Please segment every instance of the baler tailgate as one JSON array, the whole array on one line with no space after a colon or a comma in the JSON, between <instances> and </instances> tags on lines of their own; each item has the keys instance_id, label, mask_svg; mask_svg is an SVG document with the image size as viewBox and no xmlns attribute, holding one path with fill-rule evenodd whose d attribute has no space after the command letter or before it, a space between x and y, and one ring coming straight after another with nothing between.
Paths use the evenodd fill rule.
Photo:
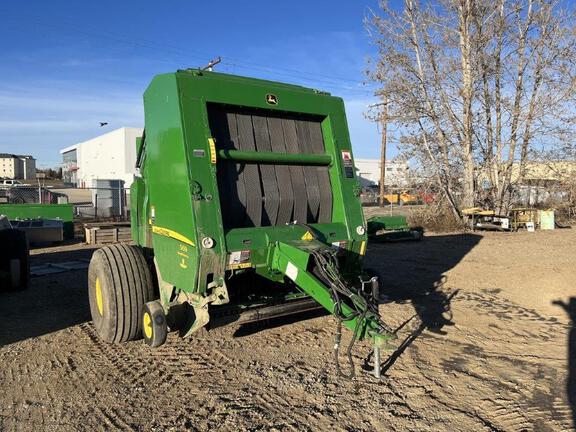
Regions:
<instances>
[{"instance_id":1,"label":"baler tailgate","mask_svg":"<svg viewBox=\"0 0 576 432\"><path fill-rule=\"evenodd\" d=\"M284 114L209 103L208 108L211 129L220 156L218 160L218 171L222 173L218 178L219 188L225 228L279 226L296 220L302 223L326 223L332 220L332 190L327 163L307 163L332 159L327 156L322 131L322 117L315 116ZM261 162L263 155L269 156L265 164ZM298 164L299 159L305 163Z\"/></svg>"}]
</instances>

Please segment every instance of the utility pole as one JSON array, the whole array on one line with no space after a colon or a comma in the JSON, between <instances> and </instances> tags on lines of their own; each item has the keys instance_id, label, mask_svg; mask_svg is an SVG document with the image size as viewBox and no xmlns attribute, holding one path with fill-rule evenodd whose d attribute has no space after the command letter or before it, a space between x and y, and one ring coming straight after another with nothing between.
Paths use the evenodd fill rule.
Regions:
<instances>
[{"instance_id":1,"label":"utility pole","mask_svg":"<svg viewBox=\"0 0 576 432\"><path fill-rule=\"evenodd\" d=\"M384 193L385 183L386 162L387 140L387 128L389 120L388 106L389 102L387 96L384 101L384 102L368 105L368 108L383 107L379 118L381 125L382 130L381 145L381 152L380 161L381 165L380 170L379 195L379 206L382 207L384 206L384 199L385 191Z\"/></svg>"},{"instance_id":2,"label":"utility pole","mask_svg":"<svg viewBox=\"0 0 576 432\"><path fill-rule=\"evenodd\" d=\"M380 174L379 197L379 206L384 207L385 184L386 162L387 140L388 111L388 100L387 98L383 104L383 108L382 113L380 117L382 130L381 145L381 155L380 159L381 165Z\"/></svg>"}]
</instances>

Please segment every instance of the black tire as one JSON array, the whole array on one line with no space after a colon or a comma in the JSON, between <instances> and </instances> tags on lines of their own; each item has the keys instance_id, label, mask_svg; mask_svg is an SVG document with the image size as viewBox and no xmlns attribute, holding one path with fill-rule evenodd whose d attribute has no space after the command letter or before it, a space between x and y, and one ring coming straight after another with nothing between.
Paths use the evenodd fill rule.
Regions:
<instances>
[{"instance_id":1,"label":"black tire","mask_svg":"<svg viewBox=\"0 0 576 432\"><path fill-rule=\"evenodd\" d=\"M27 289L29 285L30 266L29 253L29 247L27 237L25 232L15 229L0 230L0 270L4 270L9 275L7 284L8 288L19 290ZM17 275L18 283L14 286L12 283L12 278L11 271L14 260L18 267L19 275Z\"/></svg>"},{"instance_id":2,"label":"black tire","mask_svg":"<svg viewBox=\"0 0 576 432\"><path fill-rule=\"evenodd\" d=\"M142 333L145 343L152 347L157 347L165 343L167 336L167 320L162 306L159 301L153 301L145 304L143 308Z\"/></svg>"},{"instance_id":3,"label":"black tire","mask_svg":"<svg viewBox=\"0 0 576 432\"><path fill-rule=\"evenodd\" d=\"M115 244L98 249L93 255L89 266L88 277L90 310L95 328L100 338L107 342L123 342L139 338L142 332L142 317L143 305L154 299L154 287L150 269L140 248L123 244Z\"/></svg>"}]
</instances>

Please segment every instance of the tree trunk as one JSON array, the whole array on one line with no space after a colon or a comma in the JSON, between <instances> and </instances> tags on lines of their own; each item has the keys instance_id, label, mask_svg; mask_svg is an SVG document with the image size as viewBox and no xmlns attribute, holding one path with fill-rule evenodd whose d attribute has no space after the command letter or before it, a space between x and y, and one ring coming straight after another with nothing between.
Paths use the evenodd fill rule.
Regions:
<instances>
[{"instance_id":1,"label":"tree trunk","mask_svg":"<svg viewBox=\"0 0 576 432\"><path fill-rule=\"evenodd\" d=\"M383 111L381 119L382 134L381 141L381 161L380 174L379 197L379 206L384 207L385 183L386 163L387 141L387 135L388 113L388 99L384 103Z\"/></svg>"},{"instance_id":2,"label":"tree trunk","mask_svg":"<svg viewBox=\"0 0 576 432\"><path fill-rule=\"evenodd\" d=\"M473 121L472 103L474 82L472 73L471 58L470 22L472 10L471 9L471 0L460 0L459 11L459 26L460 46L462 73L462 92L463 114L463 123L464 127L462 145L462 156L464 164L463 171L463 191L462 208L468 208L473 207L475 190L474 185L474 165L472 145L473 137L473 131L472 127Z\"/></svg>"}]
</instances>

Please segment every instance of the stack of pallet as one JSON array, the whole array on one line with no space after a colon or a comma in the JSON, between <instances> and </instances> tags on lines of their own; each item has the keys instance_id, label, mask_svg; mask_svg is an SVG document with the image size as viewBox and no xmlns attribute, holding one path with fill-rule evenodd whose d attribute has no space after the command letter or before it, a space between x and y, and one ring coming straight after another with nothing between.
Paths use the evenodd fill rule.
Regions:
<instances>
[{"instance_id":1,"label":"stack of pallet","mask_svg":"<svg viewBox=\"0 0 576 432\"><path fill-rule=\"evenodd\" d=\"M100 223L88 223L84 224L85 238L87 244L101 244L123 242L127 242L131 241L131 230L129 222L102 222Z\"/></svg>"}]
</instances>

